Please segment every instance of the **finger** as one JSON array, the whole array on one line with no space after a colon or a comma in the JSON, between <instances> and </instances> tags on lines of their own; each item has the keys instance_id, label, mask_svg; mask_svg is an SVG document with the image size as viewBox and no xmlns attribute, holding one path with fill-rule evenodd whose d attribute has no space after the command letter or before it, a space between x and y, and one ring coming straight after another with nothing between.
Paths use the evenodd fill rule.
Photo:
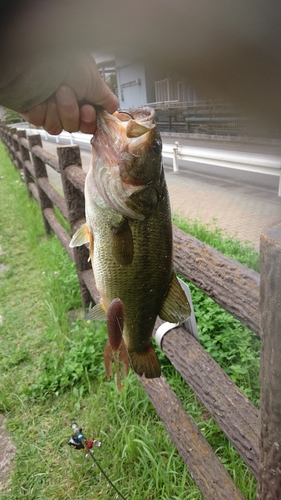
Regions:
<instances>
[{"instance_id":1,"label":"finger","mask_svg":"<svg viewBox=\"0 0 281 500\"><path fill-rule=\"evenodd\" d=\"M80 107L80 131L84 133L93 134L95 133L96 129L96 112L93 106L89 105L90 104L86 104Z\"/></svg>"},{"instance_id":2,"label":"finger","mask_svg":"<svg viewBox=\"0 0 281 500\"><path fill-rule=\"evenodd\" d=\"M61 133L63 128L58 112L56 101L54 96L53 96L47 100L47 109L43 126L46 131L52 135L57 135Z\"/></svg>"},{"instance_id":3,"label":"finger","mask_svg":"<svg viewBox=\"0 0 281 500\"><path fill-rule=\"evenodd\" d=\"M32 124L36 126L43 126L47 109L47 102L45 101L41 103L32 108L30 108L27 112L21 113L21 116L27 121Z\"/></svg>"},{"instance_id":4,"label":"finger","mask_svg":"<svg viewBox=\"0 0 281 500\"><path fill-rule=\"evenodd\" d=\"M69 132L74 132L79 130L80 116L80 112L75 93L69 86L65 85L61 85L56 92L56 101L59 117L62 124L63 129Z\"/></svg>"}]
</instances>

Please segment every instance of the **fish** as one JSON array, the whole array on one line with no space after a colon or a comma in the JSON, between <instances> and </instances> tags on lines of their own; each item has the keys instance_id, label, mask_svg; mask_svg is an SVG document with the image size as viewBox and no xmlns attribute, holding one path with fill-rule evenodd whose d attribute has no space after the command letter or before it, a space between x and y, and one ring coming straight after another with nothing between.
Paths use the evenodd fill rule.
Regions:
<instances>
[{"instance_id":1,"label":"fish","mask_svg":"<svg viewBox=\"0 0 281 500\"><path fill-rule=\"evenodd\" d=\"M95 282L101 298L99 303L86 315L86 319L105 319L121 331L117 335L125 344L131 366L136 373L149 379L160 377L161 367L152 342L152 334L157 316L172 323L183 323L190 314L190 304L180 285L173 268L173 237L170 205L162 158L162 142L160 133L156 126L154 108L145 107L123 111L117 111L111 115L101 109L97 109L97 131L91 140L92 148L92 162L85 181L85 204L86 222L75 234L70 242L71 247L88 244ZM122 325L111 317L115 308L110 306L117 299Z\"/></svg>"}]
</instances>

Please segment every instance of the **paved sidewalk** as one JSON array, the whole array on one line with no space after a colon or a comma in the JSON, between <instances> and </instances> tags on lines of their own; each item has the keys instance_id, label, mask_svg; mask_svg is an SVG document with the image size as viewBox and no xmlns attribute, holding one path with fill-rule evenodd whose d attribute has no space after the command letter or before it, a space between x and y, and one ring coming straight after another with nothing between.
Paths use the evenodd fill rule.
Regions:
<instances>
[{"instance_id":1,"label":"paved sidewalk","mask_svg":"<svg viewBox=\"0 0 281 500\"><path fill-rule=\"evenodd\" d=\"M277 196L277 193L255 187L247 186L186 172L175 173L170 169L165 172L170 196L172 212L184 217L188 217L193 220L197 218L204 223L210 223L215 220L217 226L225 230L231 235L242 241L249 241L259 251L260 234L265 227L274 223L281 221L281 198Z\"/></svg>"},{"instance_id":2,"label":"paved sidewalk","mask_svg":"<svg viewBox=\"0 0 281 500\"><path fill-rule=\"evenodd\" d=\"M173 172L171 168L165 168L166 178L170 196L172 212L184 217L192 219L199 219L204 223L211 223L215 220L218 227L225 229L227 233L243 242L248 241L258 250L261 231L268 225L281 221L281 198L277 196L277 189L273 191L241 184L182 170L177 173ZM90 160L90 153L81 150L83 169L88 172ZM50 180L58 189L60 180L58 174L49 168ZM56 145L49 142L44 142L44 148L52 154L56 154Z\"/></svg>"}]
</instances>

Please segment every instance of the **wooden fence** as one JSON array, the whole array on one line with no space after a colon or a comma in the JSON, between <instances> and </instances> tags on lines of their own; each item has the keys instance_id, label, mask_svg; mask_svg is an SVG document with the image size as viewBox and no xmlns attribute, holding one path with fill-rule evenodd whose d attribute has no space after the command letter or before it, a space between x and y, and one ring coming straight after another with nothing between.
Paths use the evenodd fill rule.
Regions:
<instances>
[{"instance_id":1,"label":"wooden fence","mask_svg":"<svg viewBox=\"0 0 281 500\"><path fill-rule=\"evenodd\" d=\"M264 231L261 236L261 275L214 250L193 237L174 227L174 267L179 273L198 287L227 311L262 338L261 363L261 412L256 409L218 365L182 326L169 331L163 338L162 349L228 438L258 481L258 499L263 500L281 500L281 285L281 223ZM25 131L1 126L1 137L13 162L25 180L28 191L40 204L47 235L52 229L72 260L76 263L83 305L87 308L92 301L97 302L99 298L88 257L88 251L85 247L69 248L70 237L55 216L54 204L70 223L71 235L85 221L84 206L84 188L85 174L82 169L79 146L58 146L58 158L43 150L40 135L30 135L27 141ZM202 494L208 500L235 500L244 498L198 428L184 409L181 403L163 376L158 379L139 379ZM46 164L50 165L55 171L60 173L64 192L64 198L52 187L48 180Z\"/></svg>"}]
</instances>

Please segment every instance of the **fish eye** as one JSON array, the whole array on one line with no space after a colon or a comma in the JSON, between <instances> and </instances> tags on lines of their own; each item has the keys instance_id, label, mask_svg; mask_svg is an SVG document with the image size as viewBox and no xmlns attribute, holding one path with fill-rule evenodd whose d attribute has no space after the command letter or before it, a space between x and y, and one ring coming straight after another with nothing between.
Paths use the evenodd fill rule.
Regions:
<instances>
[{"instance_id":1,"label":"fish eye","mask_svg":"<svg viewBox=\"0 0 281 500\"><path fill-rule=\"evenodd\" d=\"M160 154L162 150L162 142L160 140L156 140L156 142L155 140L152 146L152 149L155 154Z\"/></svg>"}]
</instances>

